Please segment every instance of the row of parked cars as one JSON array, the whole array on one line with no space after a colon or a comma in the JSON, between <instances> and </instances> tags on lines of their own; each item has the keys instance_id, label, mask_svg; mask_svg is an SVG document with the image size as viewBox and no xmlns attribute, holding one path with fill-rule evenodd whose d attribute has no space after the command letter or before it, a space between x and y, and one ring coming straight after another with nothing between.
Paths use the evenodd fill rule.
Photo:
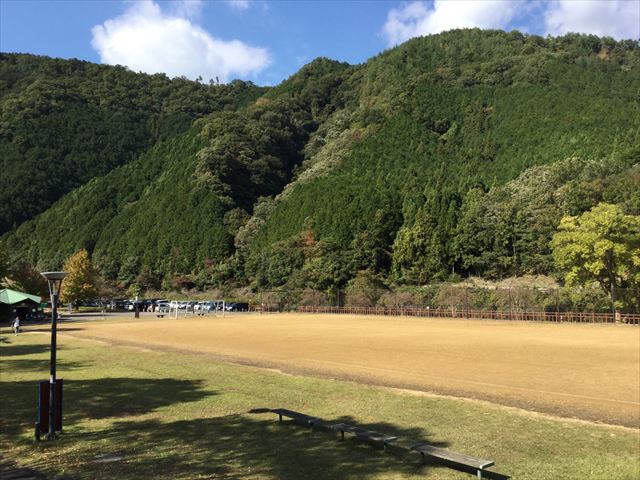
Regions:
<instances>
[{"instance_id":1,"label":"row of parked cars","mask_svg":"<svg viewBox=\"0 0 640 480\"><path fill-rule=\"evenodd\" d=\"M107 308L111 310L115 310L134 311L137 303L138 309L140 311L151 311L154 309L158 302L162 302L162 300L155 299L139 300L136 303L136 300L131 300L115 299L102 304L102 306Z\"/></svg>"},{"instance_id":2,"label":"row of parked cars","mask_svg":"<svg viewBox=\"0 0 640 480\"><path fill-rule=\"evenodd\" d=\"M128 300L122 299L115 299L110 301L92 302L88 302L83 305L90 306L94 306L116 311L134 311L137 305L139 311L157 312L158 311L166 313L171 310L175 310L199 313L220 312L225 311L229 312L249 310L249 304L242 302L226 302L222 300L198 301L181 301L162 299Z\"/></svg>"},{"instance_id":3,"label":"row of parked cars","mask_svg":"<svg viewBox=\"0 0 640 480\"><path fill-rule=\"evenodd\" d=\"M223 300L213 300L211 301L161 301L157 303L157 311L161 313L167 313L172 310L182 310L188 312L193 312L196 314L204 314L212 312L222 312L249 311L249 304L241 302L230 302L228 303Z\"/></svg>"}]
</instances>

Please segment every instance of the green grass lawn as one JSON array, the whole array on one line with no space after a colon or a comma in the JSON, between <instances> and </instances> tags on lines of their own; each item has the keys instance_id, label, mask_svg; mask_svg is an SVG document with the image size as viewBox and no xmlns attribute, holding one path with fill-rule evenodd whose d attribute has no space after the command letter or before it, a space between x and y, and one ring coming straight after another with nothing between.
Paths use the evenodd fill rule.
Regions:
<instances>
[{"instance_id":1,"label":"green grass lawn","mask_svg":"<svg viewBox=\"0 0 640 480\"><path fill-rule=\"evenodd\" d=\"M333 380L285 375L251 367L221 363L205 355L172 353L113 347L59 337L58 376L65 379L64 433L58 441L35 443L32 438L37 406L37 381L49 378L49 335L40 334L9 335L6 328L0 334L0 441L1 455L50 473L79 478L139 479L145 478L355 479L360 478L395 479L423 478L440 479L474 478L467 474L436 465L421 466L419 455L398 448L387 453L351 439L340 443L337 436L325 431L312 431L287 423L279 424L276 415L250 412L261 409L283 407L338 421L344 421L398 436L402 447L423 439L459 452L496 461L495 470L518 479L639 479L640 470L640 438L639 431L543 417L478 402L417 395ZM104 461L103 455L112 455L118 461Z\"/></svg>"}]
</instances>

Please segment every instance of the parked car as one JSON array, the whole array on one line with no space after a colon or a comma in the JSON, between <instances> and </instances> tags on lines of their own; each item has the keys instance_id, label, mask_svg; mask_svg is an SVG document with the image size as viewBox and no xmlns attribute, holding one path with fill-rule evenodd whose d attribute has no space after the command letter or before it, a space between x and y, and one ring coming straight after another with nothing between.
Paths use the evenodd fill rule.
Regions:
<instances>
[{"instance_id":1,"label":"parked car","mask_svg":"<svg viewBox=\"0 0 640 480\"><path fill-rule=\"evenodd\" d=\"M134 311L136 307L136 303L138 305L138 309L139 311L143 311L144 303L144 301L140 301L130 300L125 303L125 310L132 311Z\"/></svg>"},{"instance_id":2,"label":"parked car","mask_svg":"<svg viewBox=\"0 0 640 480\"><path fill-rule=\"evenodd\" d=\"M226 311L234 312L247 311L248 311L249 307L248 303L242 302L231 302L226 305Z\"/></svg>"},{"instance_id":3,"label":"parked car","mask_svg":"<svg viewBox=\"0 0 640 480\"><path fill-rule=\"evenodd\" d=\"M189 301L187 302L186 303L186 307L185 307L187 311L195 311L195 306L199 303L196 301Z\"/></svg>"},{"instance_id":4,"label":"parked car","mask_svg":"<svg viewBox=\"0 0 640 480\"><path fill-rule=\"evenodd\" d=\"M155 303L155 301L151 300L144 300L140 302L140 311L144 311L144 312L148 311L152 311L152 309Z\"/></svg>"},{"instance_id":5,"label":"parked car","mask_svg":"<svg viewBox=\"0 0 640 480\"><path fill-rule=\"evenodd\" d=\"M222 309L222 301L216 301L218 300L214 301L210 301L200 302L200 310L204 312L214 312Z\"/></svg>"},{"instance_id":6,"label":"parked car","mask_svg":"<svg viewBox=\"0 0 640 480\"><path fill-rule=\"evenodd\" d=\"M113 310L124 310L125 308L125 301L120 299L112 299L110 303L110 308Z\"/></svg>"},{"instance_id":7,"label":"parked car","mask_svg":"<svg viewBox=\"0 0 640 480\"><path fill-rule=\"evenodd\" d=\"M170 303L168 302L161 301L156 304L156 312L159 313L169 313L170 309Z\"/></svg>"}]
</instances>

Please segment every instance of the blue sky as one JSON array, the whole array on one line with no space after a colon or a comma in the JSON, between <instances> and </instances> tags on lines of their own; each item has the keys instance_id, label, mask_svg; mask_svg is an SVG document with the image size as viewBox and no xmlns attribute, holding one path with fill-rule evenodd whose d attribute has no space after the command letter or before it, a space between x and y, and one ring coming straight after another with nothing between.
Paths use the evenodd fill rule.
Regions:
<instances>
[{"instance_id":1,"label":"blue sky","mask_svg":"<svg viewBox=\"0 0 640 480\"><path fill-rule=\"evenodd\" d=\"M0 0L0 50L4 52L24 52L66 58L78 58L95 62L125 65L134 71L157 72L205 79L219 77L221 82L241 78L263 85L277 84L314 58L322 56L351 63L360 63L382 51L412 37L463 27L514 29L542 35L557 35L572 31L623 38L640 39L640 0L436 0L401 2L397 1L272 1L222 0L214 2L197 0L79 1Z\"/></svg>"}]
</instances>

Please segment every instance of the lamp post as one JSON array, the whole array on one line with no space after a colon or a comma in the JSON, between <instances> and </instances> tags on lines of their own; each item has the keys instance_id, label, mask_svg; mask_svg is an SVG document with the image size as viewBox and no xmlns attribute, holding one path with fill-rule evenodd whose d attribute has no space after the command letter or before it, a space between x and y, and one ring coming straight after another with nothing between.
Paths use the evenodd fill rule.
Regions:
<instances>
[{"instance_id":1,"label":"lamp post","mask_svg":"<svg viewBox=\"0 0 640 480\"><path fill-rule=\"evenodd\" d=\"M55 427L55 403L56 363L57 305L63 279L67 276L67 272L44 272L40 274L47 279L49 288L52 308L51 329L51 352L49 390L49 431L46 439L52 440L56 438Z\"/></svg>"}]
</instances>

